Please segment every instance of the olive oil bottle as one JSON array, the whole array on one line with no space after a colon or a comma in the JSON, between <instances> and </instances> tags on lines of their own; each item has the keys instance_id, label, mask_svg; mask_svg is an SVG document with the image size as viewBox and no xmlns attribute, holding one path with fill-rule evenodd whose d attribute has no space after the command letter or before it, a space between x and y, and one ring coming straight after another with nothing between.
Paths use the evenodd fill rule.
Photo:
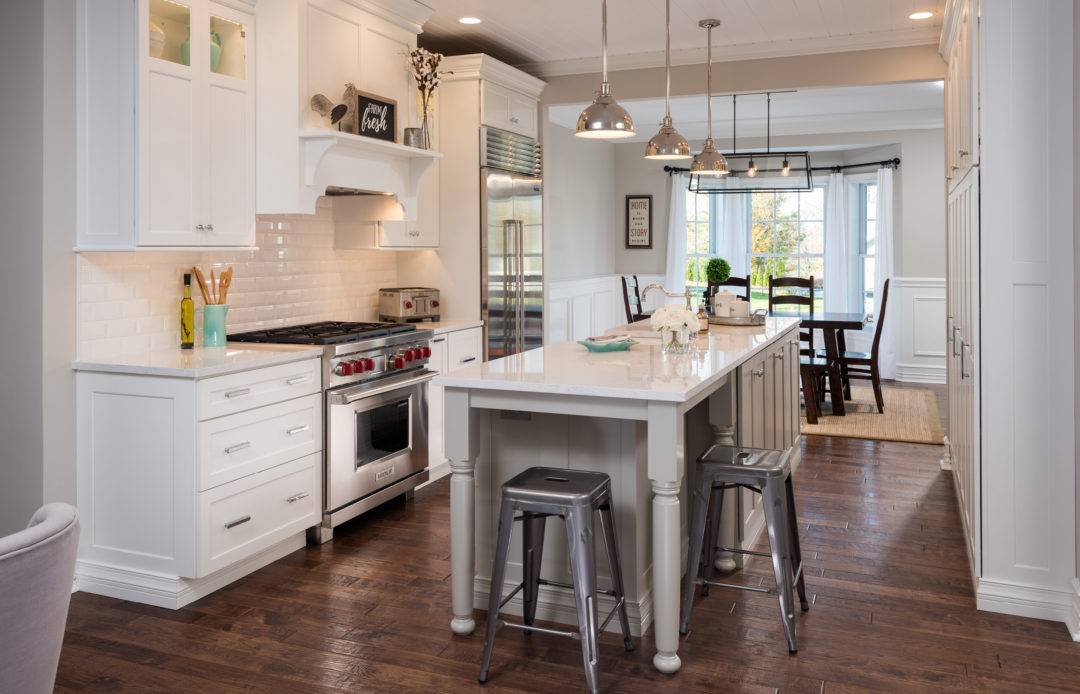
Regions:
<instances>
[{"instance_id":1,"label":"olive oil bottle","mask_svg":"<svg viewBox=\"0 0 1080 694\"><path fill-rule=\"evenodd\" d=\"M183 297L180 303L180 340L182 349L193 349L194 345L195 328L194 323L194 305L191 296L191 273L184 273L184 282Z\"/></svg>"}]
</instances>

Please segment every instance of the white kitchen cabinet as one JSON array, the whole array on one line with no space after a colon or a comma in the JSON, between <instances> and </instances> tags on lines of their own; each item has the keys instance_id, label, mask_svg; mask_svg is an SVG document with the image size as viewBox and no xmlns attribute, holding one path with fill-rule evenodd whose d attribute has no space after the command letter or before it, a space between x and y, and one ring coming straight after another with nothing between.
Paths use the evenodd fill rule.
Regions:
<instances>
[{"instance_id":1,"label":"white kitchen cabinet","mask_svg":"<svg viewBox=\"0 0 1080 694\"><path fill-rule=\"evenodd\" d=\"M75 577L80 590L176 609L304 545L304 530L320 523L322 507L322 400L320 362L316 357L209 378L194 378L81 370L76 373L77 444L77 502L83 527Z\"/></svg>"},{"instance_id":2,"label":"white kitchen cabinet","mask_svg":"<svg viewBox=\"0 0 1080 694\"><path fill-rule=\"evenodd\" d=\"M78 0L76 34L79 77L77 85L78 201L77 250L126 250L141 248L251 246L255 239L255 148L254 15L236 8L252 6L243 0L227 4L206 0ZM128 78L116 71L116 64L136 66Z\"/></svg>"},{"instance_id":3,"label":"white kitchen cabinet","mask_svg":"<svg viewBox=\"0 0 1080 694\"><path fill-rule=\"evenodd\" d=\"M973 165L978 165L979 150L975 139L979 130L979 90L978 86L979 64L978 0L959 0L950 11L950 20L947 30L943 31L942 50L947 63L945 86L946 116L945 123L946 155L946 178L950 189L958 185Z\"/></svg>"},{"instance_id":4,"label":"white kitchen cabinet","mask_svg":"<svg viewBox=\"0 0 1080 694\"><path fill-rule=\"evenodd\" d=\"M473 327L437 333L431 341L432 355L429 361L428 368L441 374L482 360L482 327ZM431 479L436 479L449 472L449 467L445 465L444 442L444 422L445 418L444 391L443 386L429 385L428 399L429 409L429 469L432 473Z\"/></svg>"},{"instance_id":5,"label":"white kitchen cabinet","mask_svg":"<svg viewBox=\"0 0 1080 694\"><path fill-rule=\"evenodd\" d=\"M538 105L537 99L519 91L488 80L482 80L482 99L481 120L482 124L534 138L537 138L537 123L536 116Z\"/></svg>"}]
</instances>

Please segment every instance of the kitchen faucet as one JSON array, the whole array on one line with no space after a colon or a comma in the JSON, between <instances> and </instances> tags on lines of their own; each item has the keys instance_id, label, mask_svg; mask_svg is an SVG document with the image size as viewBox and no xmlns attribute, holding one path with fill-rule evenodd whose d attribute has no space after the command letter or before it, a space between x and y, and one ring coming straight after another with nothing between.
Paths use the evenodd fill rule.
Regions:
<instances>
[{"instance_id":1,"label":"kitchen faucet","mask_svg":"<svg viewBox=\"0 0 1080 694\"><path fill-rule=\"evenodd\" d=\"M664 286L659 283L651 283L642 289L641 294L641 299L643 303L650 290L658 290L668 297L675 298L684 297L686 301L686 308L692 310L691 299L691 292L687 290L681 293L667 290Z\"/></svg>"}]
</instances>

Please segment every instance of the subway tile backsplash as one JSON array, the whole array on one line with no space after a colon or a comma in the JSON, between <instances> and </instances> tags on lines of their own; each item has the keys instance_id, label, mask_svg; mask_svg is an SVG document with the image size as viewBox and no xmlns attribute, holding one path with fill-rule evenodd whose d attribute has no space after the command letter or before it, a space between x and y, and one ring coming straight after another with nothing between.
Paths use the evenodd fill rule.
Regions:
<instances>
[{"instance_id":1,"label":"subway tile backsplash","mask_svg":"<svg viewBox=\"0 0 1080 694\"><path fill-rule=\"evenodd\" d=\"M322 199L315 215L259 216L257 223L257 251L151 251L83 253L78 255L78 355L84 359L179 346L178 303L182 293L182 275L198 264L208 277L212 267L217 274L230 265L235 271L229 294L228 332L234 332L320 320L376 320L378 311L378 288L398 284L395 252L334 250L334 231L329 201ZM197 340L201 340L201 296L193 280L192 293L196 308Z\"/></svg>"}]
</instances>

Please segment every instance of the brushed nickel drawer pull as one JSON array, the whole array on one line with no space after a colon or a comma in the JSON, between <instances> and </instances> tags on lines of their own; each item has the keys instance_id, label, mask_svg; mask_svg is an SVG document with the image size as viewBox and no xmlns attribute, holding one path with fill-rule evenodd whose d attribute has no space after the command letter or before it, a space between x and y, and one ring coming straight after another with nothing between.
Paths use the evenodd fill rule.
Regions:
<instances>
[{"instance_id":1,"label":"brushed nickel drawer pull","mask_svg":"<svg viewBox=\"0 0 1080 694\"><path fill-rule=\"evenodd\" d=\"M251 441L246 441L227 447L224 450L225 454L229 454L251 447Z\"/></svg>"},{"instance_id":2,"label":"brushed nickel drawer pull","mask_svg":"<svg viewBox=\"0 0 1080 694\"><path fill-rule=\"evenodd\" d=\"M752 375L760 377L764 376L765 371L764 367L750 371Z\"/></svg>"},{"instance_id":3,"label":"brushed nickel drawer pull","mask_svg":"<svg viewBox=\"0 0 1080 694\"><path fill-rule=\"evenodd\" d=\"M298 493L286 498L286 502L290 504L307 497L311 494L307 491Z\"/></svg>"},{"instance_id":4,"label":"brushed nickel drawer pull","mask_svg":"<svg viewBox=\"0 0 1080 694\"><path fill-rule=\"evenodd\" d=\"M253 518L249 515L248 515L241 518L225 523L225 529L231 529L235 527L243 524L250 521Z\"/></svg>"},{"instance_id":5,"label":"brushed nickel drawer pull","mask_svg":"<svg viewBox=\"0 0 1080 694\"><path fill-rule=\"evenodd\" d=\"M476 359L475 355L471 357L467 357L460 360L461 364L472 362L476 360Z\"/></svg>"},{"instance_id":6,"label":"brushed nickel drawer pull","mask_svg":"<svg viewBox=\"0 0 1080 694\"><path fill-rule=\"evenodd\" d=\"M432 338L432 343L441 343L446 341L446 338L434 338L433 340Z\"/></svg>"},{"instance_id":7,"label":"brushed nickel drawer pull","mask_svg":"<svg viewBox=\"0 0 1080 694\"><path fill-rule=\"evenodd\" d=\"M224 398L230 399L236 397L244 396L250 394L251 389L247 387L224 392Z\"/></svg>"},{"instance_id":8,"label":"brushed nickel drawer pull","mask_svg":"<svg viewBox=\"0 0 1080 694\"><path fill-rule=\"evenodd\" d=\"M287 429L285 433L289 436L293 436L302 432L306 431L310 429L310 425L305 424L289 429Z\"/></svg>"},{"instance_id":9,"label":"brushed nickel drawer pull","mask_svg":"<svg viewBox=\"0 0 1080 694\"><path fill-rule=\"evenodd\" d=\"M305 382L309 380L309 375L302 375L289 378L285 380L286 385L294 385Z\"/></svg>"}]
</instances>

